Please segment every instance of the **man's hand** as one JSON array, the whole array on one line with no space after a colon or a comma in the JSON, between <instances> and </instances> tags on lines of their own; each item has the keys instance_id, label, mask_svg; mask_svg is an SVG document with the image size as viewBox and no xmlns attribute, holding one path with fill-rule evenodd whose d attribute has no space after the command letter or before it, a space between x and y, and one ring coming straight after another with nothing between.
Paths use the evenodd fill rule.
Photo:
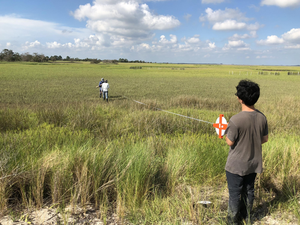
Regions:
<instances>
[{"instance_id":1,"label":"man's hand","mask_svg":"<svg viewBox=\"0 0 300 225\"><path fill-rule=\"evenodd\" d=\"M263 136L262 140L262 144L266 143L268 140L268 135L264 136Z\"/></svg>"}]
</instances>

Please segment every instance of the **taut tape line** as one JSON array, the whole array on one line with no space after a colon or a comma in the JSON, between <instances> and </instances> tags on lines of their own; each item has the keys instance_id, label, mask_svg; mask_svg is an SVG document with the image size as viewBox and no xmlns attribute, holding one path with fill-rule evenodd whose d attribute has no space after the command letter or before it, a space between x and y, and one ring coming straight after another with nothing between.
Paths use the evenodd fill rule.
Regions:
<instances>
[{"instance_id":1,"label":"taut tape line","mask_svg":"<svg viewBox=\"0 0 300 225\"><path fill-rule=\"evenodd\" d=\"M210 124L215 124L207 121L206 121L198 119L192 117L186 116L179 114L168 111L161 109L153 107L154 109L164 112L175 115L186 118L194 120L201 122L202 122ZM130 99L125 96L122 97L126 97L124 98L131 100L139 104L146 105L147 107L147 104L131 99Z\"/></svg>"}]
</instances>

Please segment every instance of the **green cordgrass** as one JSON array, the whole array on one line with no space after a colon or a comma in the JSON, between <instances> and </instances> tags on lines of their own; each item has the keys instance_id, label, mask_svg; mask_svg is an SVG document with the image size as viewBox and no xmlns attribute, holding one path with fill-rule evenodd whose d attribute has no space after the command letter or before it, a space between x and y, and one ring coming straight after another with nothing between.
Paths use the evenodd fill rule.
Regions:
<instances>
[{"instance_id":1,"label":"green cordgrass","mask_svg":"<svg viewBox=\"0 0 300 225\"><path fill-rule=\"evenodd\" d=\"M227 120L241 110L234 95L237 82L242 79L250 79L259 83L262 91L257 107L267 116L270 128L270 141L263 146L265 170L257 186L258 196L255 207L262 207L266 204L270 204L267 213L280 211L289 212L299 219L299 206L297 202L299 195L299 130L300 126L299 97L299 76L288 76L286 71L297 71L298 67L265 67L251 66L205 65L139 64L144 69L128 69L138 64L98 65L79 63L60 64L0 63L0 132L1 159L0 170L0 208L3 215L15 205L26 207L42 207L46 204L79 204L83 206L90 201L105 212L111 207L121 218L137 224L181 224L185 222L223 224L226 213L226 182L224 170L228 149L224 141L219 139L211 125L165 113L154 109L158 108L210 122L214 122L221 112ZM109 80L109 104L99 98L99 91L95 88L102 77ZM213 206L209 208L202 207L195 203L200 200L209 200L213 202ZM280 75L259 75L258 71L279 71ZM144 102L147 106L134 103L132 99Z\"/></svg>"}]
</instances>

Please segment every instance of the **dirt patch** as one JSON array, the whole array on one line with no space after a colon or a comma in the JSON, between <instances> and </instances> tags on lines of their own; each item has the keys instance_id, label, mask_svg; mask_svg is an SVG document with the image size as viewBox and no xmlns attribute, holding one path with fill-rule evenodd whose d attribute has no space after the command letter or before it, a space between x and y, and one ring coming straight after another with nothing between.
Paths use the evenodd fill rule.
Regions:
<instances>
[{"instance_id":1,"label":"dirt patch","mask_svg":"<svg viewBox=\"0 0 300 225\"><path fill-rule=\"evenodd\" d=\"M121 224L124 225L130 225L130 223L120 219L116 214L112 213L104 219L101 219L101 213L99 210L95 210L92 206L89 206L84 209L83 208L67 206L63 212L61 210L50 208L43 208L39 210L30 211L26 212L17 219L14 219L10 216L6 216L0 219L0 225L29 225L27 224L36 225L49 225L64 224L85 225L89 224L98 225L102 225L106 224L117 225Z\"/></svg>"},{"instance_id":2,"label":"dirt patch","mask_svg":"<svg viewBox=\"0 0 300 225\"><path fill-rule=\"evenodd\" d=\"M105 220L101 219L101 214L99 210L94 210L91 206L85 209L79 208L80 207L73 208L69 206L63 211L65 212L60 212L56 209L50 208L45 208L38 210L32 211L25 213L18 219L14 219L10 216L7 216L0 218L0 225L26 225L30 224L33 225L52 225L63 224L86 225L90 224L97 225L102 225L106 224L111 225L133 225L127 221L121 220L116 214L112 213ZM262 218L255 218L253 225L297 225L298 223L297 219L292 215L283 215L280 213L274 213L274 214L266 216ZM216 224L215 221L210 224ZM190 222L186 224L194 224Z\"/></svg>"}]
</instances>

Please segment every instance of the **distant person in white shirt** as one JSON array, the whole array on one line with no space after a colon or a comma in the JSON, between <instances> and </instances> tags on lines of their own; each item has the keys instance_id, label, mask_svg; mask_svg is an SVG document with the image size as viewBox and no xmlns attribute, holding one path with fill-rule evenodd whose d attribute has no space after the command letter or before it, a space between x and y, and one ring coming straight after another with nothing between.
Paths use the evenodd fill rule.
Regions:
<instances>
[{"instance_id":1,"label":"distant person in white shirt","mask_svg":"<svg viewBox=\"0 0 300 225\"><path fill-rule=\"evenodd\" d=\"M102 85L103 96L103 100L106 100L108 103L108 91L109 87L108 80L105 80L103 84Z\"/></svg>"}]
</instances>

